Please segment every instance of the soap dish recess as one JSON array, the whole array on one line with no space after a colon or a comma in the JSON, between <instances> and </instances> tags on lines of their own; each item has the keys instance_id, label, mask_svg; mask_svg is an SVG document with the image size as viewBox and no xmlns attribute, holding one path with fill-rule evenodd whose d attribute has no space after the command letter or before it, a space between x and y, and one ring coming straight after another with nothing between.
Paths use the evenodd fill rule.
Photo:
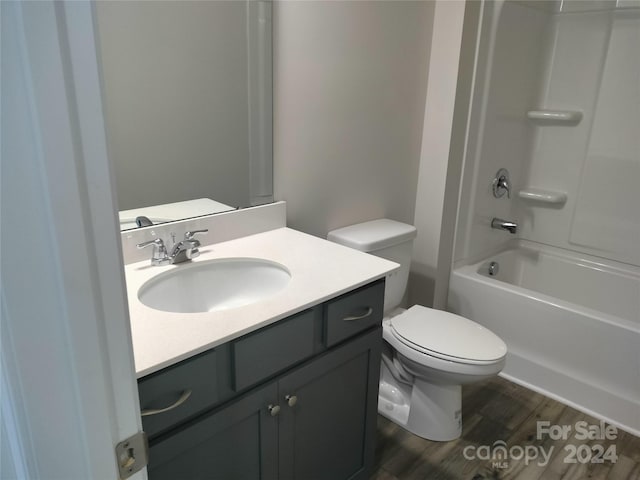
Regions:
<instances>
[{"instance_id":1,"label":"soap dish recess","mask_svg":"<svg viewBox=\"0 0 640 480\"><path fill-rule=\"evenodd\" d=\"M535 123L543 125L570 125L575 126L581 122L583 115L581 111L559 110L551 110L544 109L542 110L532 110L527 112L527 118Z\"/></svg>"},{"instance_id":2,"label":"soap dish recess","mask_svg":"<svg viewBox=\"0 0 640 480\"><path fill-rule=\"evenodd\" d=\"M518 195L521 199L533 202L552 205L563 205L567 199L567 195L565 192L561 192L532 187L528 187L519 191Z\"/></svg>"}]
</instances>

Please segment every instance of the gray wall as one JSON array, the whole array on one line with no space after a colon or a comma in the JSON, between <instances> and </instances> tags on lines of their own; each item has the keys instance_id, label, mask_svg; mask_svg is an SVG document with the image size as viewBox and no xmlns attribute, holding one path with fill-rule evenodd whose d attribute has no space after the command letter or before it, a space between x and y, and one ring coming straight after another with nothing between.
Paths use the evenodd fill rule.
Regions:
<instances>
[{"instance_id":1,"label":"gray wall","mask_svg":"<svg viewBox=\"0 0 640 480\"><path fill-rule=\"evenodd\" d=\"M288 223L291 227L323 237L329 230L349 224L385 216L409 223L413 222L421 144L434 2L373 1L311 2L280 1L274 3L274 192L276 200L287 200Z\"/></svg>"},{"instance_id":2,"label":"gray wall","mask_svg":"<svg viewBox=\"0 0 640 480\"><path fill-rule=\"evenodd\" d=\"M120 210L206 197L234 206L249 204L249 138L247 92L247 56L246 7L244 2L148 2L112 2L97 2L97 17L103 69L106 119L109 138L109 154L115 166L119 206Z\"/></svg>"},{"instance_id":3,"label":"gray wall","mask_svg":"<svg viewBox=\"0 0 640 480\"><path fill-rule=\"evenodd\" d=\"M409 287L409 302L429 306L444 307L444 302L434 302L435 285L448 283L450 260L445 252L451 249L458 193L459 167L456 175L456 166L463 160L449 161L450 155L465 144L464 135L452 144L452 132L454 124L454 107L458 88L459 66L465 9L472 10L480 6L479 2L465 2L448 0L437 2L435 7L424 125L414 224L419 232L414 244ZM471 79L463 64L460 78ZM469 66L473 66L473 54ZM471 55L475 49L470 47ZM461 113L463 120L467 116Z\"/></svg>"}]
</instances>

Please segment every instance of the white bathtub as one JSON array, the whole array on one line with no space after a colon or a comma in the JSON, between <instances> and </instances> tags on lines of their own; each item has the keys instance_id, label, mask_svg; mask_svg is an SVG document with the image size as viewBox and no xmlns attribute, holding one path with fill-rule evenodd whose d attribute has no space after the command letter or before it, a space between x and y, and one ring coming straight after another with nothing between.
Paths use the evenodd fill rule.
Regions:
<instances>
[{"instance_id":1,"label":"white bathtub","mask_svg":"<svg viewBox=\"0 0 640 480\"><path fill-rule=\"evenodd\" d=\"M480 323L499 335L507 343L509 351L503 376L609 422L636 435L640 435L640 269L521 240L515 247L492 256L478 263L455 268L451 277L449 299L450 310ZM499 264L499 273L495 276L489 276L489 264L493 261Z\"/></svg>"}]
</instances>

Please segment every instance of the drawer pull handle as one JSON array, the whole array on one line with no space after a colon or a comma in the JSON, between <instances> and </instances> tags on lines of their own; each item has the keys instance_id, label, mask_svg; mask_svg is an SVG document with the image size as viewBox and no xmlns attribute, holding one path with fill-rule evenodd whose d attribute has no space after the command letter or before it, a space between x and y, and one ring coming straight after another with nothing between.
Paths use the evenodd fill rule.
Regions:
<instances>
[{"instance_id":1,"label":"drawer pull handle","mask_svg":"<svg viewBox=\"0 0 640 480\"><path fill-rule=\"evenodd\" d=\"M354 321L363 319L370 316L373 312L373 308L372 307L368 307L367 311L363 314L358 316L348 316L343 318L343 321Z\"/></svg>"},{"instance_id":2,"label":"drawer pull handle","mask_svg":"<svg viewBox=\"0 0 640 480\"><path fill-rule=\"evenodd\" d=\"M188 390L183 391L181 395L176 402L169 406L164 408L156 409L152 409L142 410L141 416L147 416L154 415L166 412L174 409L178 407L187 401L192 394L192 390L188 389Z\"/></svg>"},{"instance_id":3,"label":"drawer pull handle","mask_svg":"<svg viewBox=\"0 0 640 480\"><path fill-rule=\"evenodd\" d=\"M296 405L298 398L297 400L297 396L293 395L286 395L285 398L289 407L292 407Z\"/></svg>"}]
</instances>

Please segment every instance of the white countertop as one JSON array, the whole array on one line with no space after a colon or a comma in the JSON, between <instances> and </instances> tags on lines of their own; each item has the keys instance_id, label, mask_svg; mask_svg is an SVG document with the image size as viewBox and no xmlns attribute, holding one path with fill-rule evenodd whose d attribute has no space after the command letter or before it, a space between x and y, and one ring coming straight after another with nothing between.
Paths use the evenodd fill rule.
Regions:
<instances>
[{"instance_id":1,"label":"white countertop","mask_svg":"<svg viewBox=\"0 0 640 480\"><path fill-rule=\"evenodd\" d=\"M137 292L142 285L157 274L178 268L182 265L151 266L149 260L125 266L136 374L139 378L265 326L377 279L399 268L398 264L287 228L286 227L199 248L202 254L191 262L195 263L219 258L240 257L252 257L270 260L286 266L292 277L286 288L271 297L252 304L227 310L199 313L172 313L152 309L138 301Z\"/></svg>"}]
</instances>

